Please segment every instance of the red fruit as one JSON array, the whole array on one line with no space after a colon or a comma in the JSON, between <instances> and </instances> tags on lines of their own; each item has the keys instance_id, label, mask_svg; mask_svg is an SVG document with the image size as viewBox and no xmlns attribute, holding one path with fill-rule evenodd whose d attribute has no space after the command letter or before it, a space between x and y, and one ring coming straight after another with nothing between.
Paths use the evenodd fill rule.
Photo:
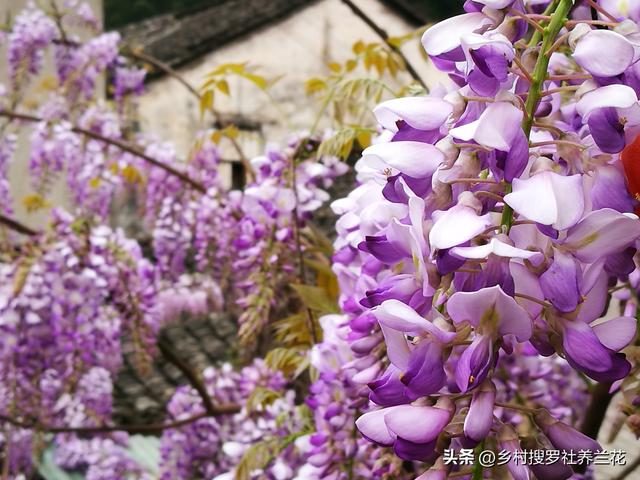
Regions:
<instances>
[{"instance_id":1,"label":"red fruit","mask_svg":"<svg viewBox=\"0 0 640 480\"><path fill-rule=\"evenodd\" d=\"M634 139L634 141L626 146L621 153L621 158L627 183L627 188L630 194L638 201L640 201L640 135ZM635 207L635 213L640 216L640 207Z\"/></svg>"}]
</instances>

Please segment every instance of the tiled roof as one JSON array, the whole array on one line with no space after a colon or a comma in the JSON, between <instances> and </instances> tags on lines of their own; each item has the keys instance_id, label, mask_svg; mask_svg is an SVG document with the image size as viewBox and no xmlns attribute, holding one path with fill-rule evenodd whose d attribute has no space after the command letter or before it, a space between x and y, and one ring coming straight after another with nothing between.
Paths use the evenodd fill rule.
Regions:
<instances>
[{"instance_id":1,"label":"tiled roof","mask_svg":"<svg viewBox=\"0 0 640 480\"><path fill-rule=\"evenodd\" d=\"M203 8L189 12L165 14L123 27L120 31L127 43L134 47L142 48L144 52L174 67L182 65L244 34L284 17L305 6L311 4L315 0L218 0Z\"/></svg>"}]
</instances>

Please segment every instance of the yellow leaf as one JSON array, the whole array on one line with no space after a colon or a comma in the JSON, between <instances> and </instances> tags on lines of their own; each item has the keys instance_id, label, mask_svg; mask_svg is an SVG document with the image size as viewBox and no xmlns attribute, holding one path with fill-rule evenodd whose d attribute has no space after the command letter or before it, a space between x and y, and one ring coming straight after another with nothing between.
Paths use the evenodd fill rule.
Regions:
<instances>
[{"instance_id":1,"label":"yellow leaf","mask_svg":"<svg viewBox=\"0 0 640 480\"><path fill-rule=\"evenodd\" d=\"M20 261L17 266L14 278L14 287L13 292L14 296L19 295L23 288L29 275L31 267L31 261Z\"/></svg>"},{"instance_id":2,"label":"yellow leaf","mask_svg":"<svg viewBox=\"0 0 640 480\"><path fill-rule=\"evenodd\" d=\"M216 84L219 80L216 78L210 78L200 86L200 90L203 91L204 91Z\"/></svg>"},{"instance_id":3,"label":"yellow leaf","mask_svg":"<svg viewBox=\"0 0 640 480\"><path fill-rule=\"evenodd\" d=\"M312 310L322 313L335 313L339 312L339 308L335 300L329 296L325 290L319 287L299 284L292 284L291 286L296 292L306 307Z\"/></svg>"},{"instance_id":4,"label":"yellow leaf","mask_svg":"<svg viewBox=\"0 0 640 480\"><path fill-rule=\"evenodd\" d=\"M216 86L220 92L221 91L224 94L228 96L230 95L230 91L228 82L224 79L217 81Z\"/></svg>"},{"instance_id":5,"label":"yellow leaf","mask_svg":"<svg viewBox=\"0 0 640 480\"><path fill-rule=\"evenodd\" d=\"M369 50L365 53L364 58L364 65L366 69L366 70L370 70L373 65L374 61L374 56L375 54Z\"/></svg>"},{"instance_id":6,"label":"yellow leaf","mask_svg":"<svg viewBox=\"0 0 640 480\"><path fill-rule=\"evenodd\" d=\"M352 71L356 68L357 64L357 61L353 59L351 59L346 62L346 66L345 67L347 72L351 72Z\"/></svg>"},{"instance_id":7,"label":"yellow leaf","mask_svg":"<svg viewBox=\"0 0 640 480\"><path fill-rule=\"evenodd\" d=\"M142 181L142 176L138 170L132 165L126 165L122 170L122 175L125 180L129 183L134 184Z\"/></svg>"},{"instance_id":8,"label":"yellow leaf","mask_svg":"<svg viewBox=\"0 0 640 480\"><path fill-rule=\"evenodd\" d=\"M353 137L343 144L343 145L340 151L340 157L346 159L350 154L353 148Z\"/></svg>"},{"instance_id":9,"label":"yellow leaf","mask_svg":"<svg viewBox=\"0 0 640 480\"><path fill-rule=\"evenodd\" d=\"M323 90L327 88L327 84L324 80L317 78L311 78L305 82L305 90L307 95L311 95L315 93Z\"/></svg>"},{"instance_id":10,"label":"yellow leaf","mask_svg":"<svg viewBox=\"0 0 640 480\"><path fill-rule=\"evenodd\" d=\"M342 69L342 67L339 63L335 62L332 62L328 63L328 66L331 71L335 73L340 73Z\"/></svg>"},{"instance_id":11,"label":"yellow leaf","mask_svg":"<svg viewBox=\"0 0 640 480\"><path fill-rule=\"evenodd\" d=\"M365 48L365 45L363 41L362 40L358 40L357 42L353 44L352 49L353 52L358 55L364 52Z\"/></svg>"},{"instance_id":12,"label":"yellow leaf","mask_svg":"<svg viewBox=\"0 0 640 480\"><path fill-rule=\"evenodd\" d=\"M358 132L356 136L358 142L362 149L364 149L370 146L371 144L371 132L362 130L364 131L362 131Z\"/></svg>"},{"instance_id":13,"label":"yellow leaf","mask_svg":"<svg viewBox=\"0 0 640 480\"><path fill-rule=\"evenodd\" d=\"M387 58L387 67L391 75L395 78L397 74L398 70L398 64L397 64L393 55L389 55Z\"/></svg>"},{"instance_id":14,"label":"yellow leaf","mask_svg":"<svg viewBox=\"0 0 640 480\"><path fill-rule=\"evenodd\" d=\"M216 131L211 134L211 141L217 144L219 143L222 137L222 133L220 131Z\"/></svg>"},{"instance_id":15,"label":"yellow leaf","mask_svg":"<svg viewBox=\"0 0 640 480\"><path fill-rule=\"evenodd\" d=\"M405 42L405 38L401 37L390 37L387 39L387 43L397 48L401 47L404 42Z\"/></svg>"},{"instance_id":16,"label":"yellow leaf","mask_svg":"<svg viewBox=\"0 0 640 480\"><path fill-rule=\"evenodd\" d=\"M262 90L266 90L268 84L267 80L263 77L252 73L246 72L241 72L243 73L239 73L239 75L255 84L256 86Z\"/></svg>"},{"instance_id":17,"label":"yellow leaf","mask_svg":"<svg viewBox=\"0 0 640 480\"><path fill-rule=\"evenodd\" d=\"M214 94L214 90L208 90L201 96L200 103L200 115L203 116L205 111L213 109Z\"/></svg>"},{"instance_id":18,"label":"yellow leaf","mask_svg":"<svg viewBox=\"0 0 640 480\"><path fill-rule=\"evenodd\" d=\"M386 60L382 54L378 53L376 53L374 58L373 63L379 75L383 75L385 68L386 64Z\"/></svg>"},{"instance_id":19,"label":"yellow leaf","mask_svg":"<svg viewBox=\"0 0 640 480\"><path fill-rule=\"evenodd\" d=\"M251 393L246 403L247 412L253 412L257 410L264 410L264 407L272 404L276 400L282 397L281 393L265 387L257 386Z\"/></svg>"},{"instance_id":20,"label":"yellow leaf","mask_svg":"<svg viewBox=\"0 0 640 480\"><path fill-rule=\"evenodd\" d=\"M50 206L50 203L39 194L32 194L34 195L29 195L23 198L22 202L27 211L31 213L48 207Z\"/></svg>"},{"instance_id":21,"label":"yellow leaf","mask_svg":"<svg viewBox=\"0 0 640 480\"><path fill-rule=\"evenodd\" d=\"M231 124L227 126L221 131L226 137L233 139L237 138L240 132L238 128L235 125Z\"/></svg>"}]
</instances>

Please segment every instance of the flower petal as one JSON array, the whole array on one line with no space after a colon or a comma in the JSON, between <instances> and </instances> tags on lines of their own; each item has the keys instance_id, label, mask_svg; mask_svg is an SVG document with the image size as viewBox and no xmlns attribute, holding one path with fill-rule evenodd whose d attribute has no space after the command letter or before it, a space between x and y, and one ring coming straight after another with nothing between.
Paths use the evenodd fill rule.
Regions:
<instances>
[{"instance_id":1,"label":"flower petal","mask_svg":"<svg viewBox=\"0 0 640 480\"><path fill-rule=\"evenodd\" d=\"M450 413L446 410L434 407L424 406L405 405L389 408L384 417L384 421L391 433L415 443L427 443L435 440L448 423L451 417Z\"/></svg>"},{"instance_id":2,"label":"flower petal","mask_svg":"<svg viewBox=\"0 0 640 480\"><path fill-rule=\"evenodd\" d=\"M453 106L447 101L438 98L422 96L424 97L406 97L393 99L385 101L377 105L373 111L379 123L386 129L395 132L399 131L396 122L400 120L405 122L410 126L419 130L433 130L438 128L444 124L453 111Z\"/></svg>"},{"instance_id":3,"label":"flower petal","mask_svg":"<svg viewBox=\"0 0 640 480\"><path fill-rule=\"evenodd\" d=\"M580 321L563 321L563 347L568 360L570 360L579 366L597 372L606 372L612 365L611 352L605 348L590 326Z\"/></svg>"},{"instance_id":4,"label":"flower petal","mask_svg":"<svg viewBox=\"0 0 640 480\"><path fill-rule=\"evenodd\" d=\"M464 432L467 437L477 442L482 441L488 434L493 424L493 411L496 392L495 386L491 380L486 380L479 388L474 391L469 410L464 421Z\"/></svg>"},{"instance_id":5,"label":"flower petal","mask_svg":"<svg viewBox=\"0 0 640 480\"><path fill-rule=\"evenodd\" d=\"M445 384L447 377L444 370L444 365L442 345L440 342L427 339L423 339L411 353L407 368L402 378L402 382L410 391L418 396L425 396L437 393Z\"/></svg>"},{"instance_id":6,"label":"flower petal","mask_svg":"<svg viewBox=\"0 0 640 480\"><path fill-rule=\"evenodd\" d=\"M491 225L490 215L478 216L473 208L458 204L448 210L434 213L435 222L429 233L429 241L432 248L439 249L447 249L461 244L473 238L482 232Z\"/></svg>"},{"instance_id":7,"label":"flower petal","mask_svg":"<svg viewBox=\"0 0 640 480\"><path fill-rule=\"evenodd\" d=\"M583 121L588 121L590 114L598 109L607 107L622 108L626 108L630 107L638 101L635 91L629 86L618 84L615 84L597 88L583 95L581 99L577 102L576 107L577 112L583 117Z\"/></svg>"},{"instance_id":8,"label":"flower petal","mask_svg":"<svg viewBox=\"0 0 640 480\"><path fill-rule=\"evenodd\" d=\"M451 249L451 254L462 258L477 259L487 258L491 253L500 257L530 259L536 265L540 263L545 257L542 253L517 248L510 245L495 238L492 238L489 243L483 245L470 247L455 247Z\"/></svg>"},{"instance_id":9,"label":"flower petal","mask_svg":"<svg viewBox=\"0 0 640 480\"><path fill-rule=\"evenodd\" d=\"M496 285L473 292L455 292L447 302L447 312L456 324L468 320L474 327L479 328L484 332L503 335L512 334L521 342L528 340L532 332L531 319L528 314L514 299L503 292L500 286Z\"/></svg>"},{"instance_id":10,"label":"flower petal","mask_svg":"<svg viewBox=\"0 0 640 480\"><path fill-rule=\"evenodd\" d=\"M521 124L523 116L523 112L519 109L509 102L494 102L487 107L476 121L453 129L450 132L453 137L465 141L474 140L481 145L503 151L509 151L521 129Z\"/></svg>"},{"instance_id":11,"label":"flower petal","mask_svg":"<svg viewBox=\"0 0 640 480\"><path fill-rule=\"evenodd\" d=\"M624 214L611 209L607 208L594 211L585 216L579 223L569 230L564 246L572 251L575 257L579 260L588 263L592 263L601 258L622 250L640 237L640 222L634 214Z\"/></svg>"},{"instance_id":12,"label":"flower petal","mask_svg":"<svg viewBox=\"0 0 640 480\"><path fill-rule=\"evenodd\" d=\"M546 225L551 225L560 230L573 226L581 217L584 210L584 202L581 175L564 176L548 171L543 171L525 180L515 178L513 182L513 191L504 197L504 201L518 213L533 221Z\"/></svg>"},{"instance_id":13,"label":"flower petal","mask_svg":"<svg viewBox=\"0 0 640 480\"><path fill-rule=\"evenodd\" d=\"M397 300L392 299L384 302L378 307L372 311L382 326L402 332L418 334L427 332L432 334L443 343L449 342L456 335L455 332L445 332L431 322L420 315L411 307Z\"/></svg>"},{"instance_id":14,"label":"flower petal","mask_svg":"<svg viewBox=\"0 0 640 480\"><path fill-rule=\"evenodd\" d=\"M605 77L615 76L621 74L633 63L635 55L635 50L631 42L621 35L611 30L591 30L578 41L572 58L582 67L594 76Z\"/></svg>"},{"instance_id":15,"label":"flower petal","mask_svg":"<svg viewBox=\"0 0 640 480\"><path fill-rule=\"evenodd\" d=\"M453 17L438 23L426 30L422 38L422 44L427 54L431 56L437 56L451 51L459 47L461 43L461 37L466 34L475 32L492 23L491 19L485 15L479 12L474 12Z\"/></svg>"},{"instance_id":16,"label":"flower petal","mask_svg":"<svg viewBox=\"0 0 640 480\"><path fill-rule=\"evenodd\" d=\"M366 148L363 152L363 158L372 157L377 157L383 160L385 164L411 177L418 178L426 178L431 176L445 159L444 155L439 149L432 145L426 143L411 141L402 141L376 144Z\"/></svg>"},{"instance_id":17,"label":"flower petal","mask_svg":"<svg viewBox=\"0 0 640 480\"><path fill-rule=\"evenodd\" d=\"M555 249L553 262L549 268L540 276L540 284L545 297L559 310L563 312L571 312L576 309L581 299L579 284L581 277L581 271L575 261L570 255L566 255Z\"/></svg>"},{"instance_id":18,"label":"flower petal","mask_svg":"<svg viewBox=\"0 0 640 480\"><path fill-rule=\"evenodd\" d=\"M399 407L390 407L384 409L376 410L368 412L358 418L355 423L360 433L370 440L382 446L391 446L396 437L391 435L385 421L385 415L394 409Z\"/></svg>"},{"instance_id":19,"label":"flower petal","mask_svg":"<svg viewBox=\"0 0 640 480\"><path fill-rule=\"evenodd\" d=\"M636 318L621 316L592 326L594 332L602 344L606 347L614 351L618 351L624 348L632 342L636 335Z\"/></svg>"}]
</instances>

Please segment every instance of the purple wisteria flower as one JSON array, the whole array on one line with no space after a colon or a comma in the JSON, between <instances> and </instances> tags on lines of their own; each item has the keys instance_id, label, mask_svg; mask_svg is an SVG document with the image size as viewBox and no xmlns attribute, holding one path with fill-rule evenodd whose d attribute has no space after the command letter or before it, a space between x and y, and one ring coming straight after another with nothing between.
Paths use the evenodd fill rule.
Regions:
<instances>
[{"instance_id":1,"label":"purple wisteria flower","mask_svg":"<svg viewBox=\"0 0 640 480\"><path fill-rule=\"evenodd\" d=\"M356 423L365 438L392 449L402 459L434 463L447 445L455 449L477 445L491 437L510 452L524 448L516 429L527 416L536 423L544 448L597 450L600 445L574 429L585 409L587 390L577 371L596 382L612 383L625 378L634 366L624 351L636 339L635 303L628 304L622 315L602 321L612 289L625 291L637 264L636 252L640 223L633 211L638 201L627 192L630 167L621 164L619 153L638 135L638 101L634 71L639 60L634 22L597 29L585 20L583 7L560 1L551 5L552 29L531 33L521 17L548 5L507 1L465 2L466 13L432 26L423 36L424 49L438 69L448 74L456 85L422 97L409 97L382 102L374 111L384 133L377 143L365 150L356 167L360 184L348 197L332 204L339 215L334 268L342 288L341 307L350 318L347 336L354 354L363 362L361 380L369 389L369 405ZM418 478L443 478L462 469L437 463ZM532 478L530 468L509 462L508 469L515 478ZM570 466L562 465L547 478L566 478L572 474ZM552 52L540 52L541 42L554 47ZM602 56L603 44L616 54ZM371 377L373 363L380 373ZM528 23L541 21L534 14Z\"/></svg>"}]
</instances>

